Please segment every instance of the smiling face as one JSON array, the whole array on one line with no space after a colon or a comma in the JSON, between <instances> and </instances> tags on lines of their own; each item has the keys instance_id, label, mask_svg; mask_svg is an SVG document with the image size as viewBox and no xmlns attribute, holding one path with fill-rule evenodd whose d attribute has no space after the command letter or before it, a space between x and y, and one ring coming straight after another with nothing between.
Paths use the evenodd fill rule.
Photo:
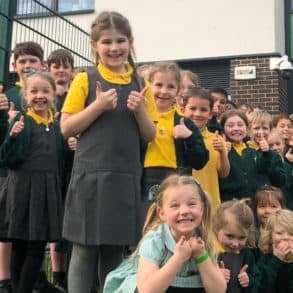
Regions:
<instances>
[{"instance_id":1,"label":"smiling face","mask_svg":"<svg viewBox=\"0 0 293 293\"><path fill-rule=\"evenodd\" d=\"M64 86L66 88L68 88L69 85L72 77L73 71L73 69L70 63L68 62L64 63L59 64L54 63L49 67L49 71L53 77L56 83L56 84Z\"/></svg>"},{"instance_id":2,"label":"smiling face","mask_svg":"<svg viewBox=\"0 0 293 293\"><path fill-rule=\"evenodd\" d=\"M284 153L285 145L283 140L282 137L274 132L271 132L268 137L268 140L269 148L274 151L281 155L283 158Z\"/></svg>"},{"instance_id":3,"label":"smiling face","mask_svg":"<svg viewBox=\"0 0 293 293\"><path fill-rule=\"evenodd\" d=\"M24 96L27 103L35 113L42 117L46 119L48 118L48 111L52 106L55 96L55 92L53 87L51 83L46 79L42 77L37 74L34 74L28 78Z\"/></svg>"},{"instance_id":4,"label":"smiling face","mask_svg":"<svg viewBox=\"0 0 293 293\"><path fill-rule=\"evenodd\" d=\"M257 122L252 122L250 126L250 138L257 143L264 139L267 140L271 129L270 128L270 123L268 122L259 122L255 121Z\"/></svg>"},{"instance_id":5,"label":"smiling face","mask_svg":"<svg viewBox=\"0 0 293 293\"><path fill-rule=\"evenodd\" d=\"M241 227L235 223L235 218L233 215L229 215L229 219L225 225L220 229L216 233L218 241L219 241L226 252L236 253L244 247L245 247L248 238L249 230L244 228L245 227Z\"/></svg>"},{"instance_id":6,"label":"smiling face","mask_svg":"<svg viewBox=\"0 0 293 293\"><path fill-rule=\"evenodd\" d=\"M242 143L247 134L247 127L243 119L237 115L227 118L227 120L225 121L224 128L224 133L228 141L238 143Z\"/></svg>"},{"instance_id":7,"label":"smiling face","mask_svg":"<svg viewBox=\"0 0 293 293\"><path fill-rule=\"evenodd\" d=\"M184 116L192 120L199 129L202 130L204 129L208 121L212 116L212 112L211 105L209 100L198 97L189 97L186 106L181 110L184 114Z\"/></svg>"},{"instance_id":8,"label":"smiling face","mask_svg":"<svg viewBox=\"0 0 293 293\"><path fill-rule=\"evenodd\" d=\"M116 73L123 73L126 71L125 64L127 61L130 53L130 49L132 45L132 40L128 39L126 35L122 34L113 28L108 30L104 30L101 35L98 41L92 41L91 44L93 48L99 56L99 60L108 68L112 71Z\"/></svg>"},{"instance_id":9,"label":"smiling face","mask_svg":"<svg viewBox=\"0 0 293 293\"><path fill-rule=\"evenodd\" d=\"M288 232L283 226L277 224L273 227L272 234L272 240L273 244L277 246L279 243L283 241L289 244L293 247L293 235Z\"/></svg>"},{"instance_id":10,"label":"smiling face","mask_svg":"<svg viewBox=\"0 0 293 293\"><path fill-rule=\"evenodd\" d=\"M169 71L164 71L166 72L157 71L153 76L151 80L152 89L153 91L157 106L158 112L162 113L167 111L171 109L175 102L175 97L177 96L179 89L179 85L174 73Z\"/></svg>"},{"instance_id":11,"label":"smiling face","mask_svg":"<svg viewBox=\"0 0 293 293\"><path fill-rule=\"evenodd\" d=\"M279 120L276 126L277 129L282 133L285 140L288 141L290 140L293 134L293 125L291 120L283 118Z\"/></svg>"},{"instance_id":12,"label":"smiling face","mask_svg":"<svg viewBox=\"0 0 293 293\"><path fill-rule=\"evenodd\" d=\"M158 207L157 211L159 216L162 221L167 223L175 240L179 240L181 236L186 236L184 237L189 238L194 235L195 230L200 226L202 220L203 212L203 204L199 195L194 186L190 185L181 185L174 187L169 187L164 191L162 207Z\"/></svg>"},{"instance_id":13,"label":"smiling face","mask_svg":"<svg viewBox=\"0 0 293 293\"><path fill-rule=\"evenodd\" d=\"M264 196L264 200L260 199L257 203L256 214L257 212L257 219L261 226L265 226L267 222L269 216L273 213L283 208L277 198L271 195L272 196Z\"/></svg>"},{"instance_id":14,"label":"smiling face","mask_svg":"<svg viewBox=\"0 0 293 293\"><path fill-rule=\"evenodd\" d=\"M25 55L20 55L12 64L15 71L18 73L20 81L23 82L24 79L26 74L34 70L40 70L44 65L43 61L42 61L36 56L24 54Z\"/></svg>"}]
</instances>

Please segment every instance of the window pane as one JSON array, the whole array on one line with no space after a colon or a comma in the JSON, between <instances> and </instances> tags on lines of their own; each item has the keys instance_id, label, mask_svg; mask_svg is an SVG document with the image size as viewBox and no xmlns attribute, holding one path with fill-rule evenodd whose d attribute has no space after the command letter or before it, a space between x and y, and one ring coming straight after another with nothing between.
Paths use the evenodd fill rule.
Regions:
<instances>
[{"instance_id":1,"label":"window pane","mask_svg":"<svg viewBox=\"0 0 293 293\"><path fill-rule=\"evenodd\" d=\"M20 15L33 14L37 14L42 13L47 11L48 10L41 5L37 3L33 0L18 0L17 5L17 14ZM56 0L39 0L40 3L45 4L43 5L53 10L54 8L54 1Z\"/></svg>"},{"instance_id":2,"label":"window pane","mask_svg":"<svg viewBox=\"0 0 293 293\"><path fill-rule=\"evenodd\" d=\"M79 10L94 10L94 4L95 0L59 0L58 3L58 12L81 11Z\"/></svg>"}]
</instances>

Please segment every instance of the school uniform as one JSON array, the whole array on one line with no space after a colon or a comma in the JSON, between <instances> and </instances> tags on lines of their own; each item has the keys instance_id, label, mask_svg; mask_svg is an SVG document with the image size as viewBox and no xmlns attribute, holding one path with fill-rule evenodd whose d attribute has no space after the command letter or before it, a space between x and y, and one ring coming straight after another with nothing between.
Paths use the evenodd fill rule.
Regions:
<instances>
[{"instance_id":1,"label":"school uniform","mask_svg":"<svg viewBox=\"0 0 293 293\"><path fill-rule=\"evenodd\" d=\"M85 245L136 245L141 235L139 228L140 194L140 184L142 169L140 147L140 133L133 112L127 108L127 101L129 93L133 90L139 91L139 87L134 77L132 69L130 65L126 74L118 75L113 73L99 62L98 68L93 68L85 72L78 74L73 82L62 111L68 113L77 113L96 100L96 80L100 81L104 92L115 87L118 94L117 108L109 111L105 111L84 131L80 135L73 165L72 174L66 198L63 233L63 237L75 243ZM149 113L157 114L153 97L147 94L145 105Z\"/></svg>"},{"instance_id":2,"label":"school uniform","mask_svg":"<svg viewBox=\"0 0 293 293\"><path fill-rule=\"evenodd\" d=\"M151 186L158 184L170 174L175 173L191 175L192 173L192 168L198 170L204 167L209 159L209 152L206 147L200 131L190 119L184 117L184 123L188 129L192 131L192 133L190 137L182 139L177 139L173 137L173 132L174 126L178 125L182 116L178 114L175 107L167 112L159 114L159 120L157 124L157 132L156 137L152 142L148 143L144 160L144 172L142 182L142 190L143 198L147 200L149 191Z\"/></svg>"},{"instance_id":3,"label":"school uniform","mask_svg":"<svg viewBox=\"0 0 293 293\"><path fill-rule=\"evenodd\" d=\"M226 293L257 293L259 280L259 272L256 263L255 257L252 249L247 247L242 249L236 253L226 252L222 246L218 241L217 243L220 252L218 258L219 263L223 260L225 268L230 270L230 280L227 285ZM249 279L249 286L244 288L240 284L238 279L238 275L241 269L246 263L248 265L247 272Z\"/></svg>"},{"instance_id":4,"label":"school uniform","mask_svg":"<svg viewBox=\"0 0 293 293\"><path fill-rule=\"evenodd\" d=\"M282 189L283 195L285 200L286 208L293 210L293 163L289 163L289 162L285 160L284 163L284 168L286 176L286 181L285 185L283 185L281 189Z\"/></svg>"},{"instance_id":5,"label":"school uniform","mask_svg":"<svg viewBox=\"0 0 293 293\"><path fill-rule=\"evenodd\" d=\"M7 219L5 219L7 201L6 194L6 186L7 188L6 180L8 173L8 169L5 167L0 167L0 240L7 242L7 231L8 227ZM13 102L16 110L21 111L22 109L22 100L20 92L21 92L21 85L18 81L15 86L6 91L5 94L9 102ZM6 136L8 125L8 119L9 119L7 110L0 110L0 146L4 140Z\"/></svg>"},{"instance_id":6,"label":"school uniform","mask_svg":"<svg viewBox=\"0 0 293 293\"><path fill-rule=\"evenodd\" d=\"M260 272L261 276L259 288L259 293L265 292L268 293L293 293L293 259L288 262L284 262L279 259L272 254L268 253L266 254L262 254L259 259L257 263L258 268Z\"/></svg>"},{"instance_id":7,"label":"school uniform","mask_svg":"<svg viewBox=\"0 0 293 293\"><path fill-rule=\"evenodd\" d=\"M211 201L212 209L215 210L219 205L221 201L220 198L219 184L218 167L219 162L220 158L220 153L214 149L213 144L213 139L215 138L215 134L211 132L206 128L201 131L206 147L209 151L209 159L205 165L202 169L198 170L193 169L192 174L199 182L204 190L209 194ZM219 136L223 143L225 145L223 138ZM224 151L227 152L226 148Z\"/></svg>"},{"instance_id":8,"label":"school uniform","mask_svg":"<svg viewBox=\"0 0 293 293\"><path fill-rule=\"evenodd\" d=\"M134 259L128 259L122 263L119 267L108 275L105 284L103 293L110 293L115 292L128 293L135 292L136 284L136 276L137 272L138 258L141 257L156 264L160 268L171 258L174 253L176 242L171 233L170 229L166 223L161 223L157 228L148 232L144 237L139 247L138 256ZM205 292L197 266L194 258L191 258L185 262L179 270L167 291L168 293L173 292Z\"/></svg>"},{"instance_id":9,"label":"school uniform","mask_svg":"<svg viewBox=\"0 0 293 293\"><path fill-rule=\"evenodd\" d=\"M285 184L286 176L281 157L273 151L263 152L250 147L243 143L244 144L233 144L231 149L228 154L230 165L230 174L225 178L220 178L219 180L220 186L221 200L224 201L230 200L234 198L240 199L246 197L254 198L254 194L259 187L266 184L281 187Z\"/></svg>"},{"instance_id":10,"label":"school uniform","mask_svg":"<svg viewBox=\"0 0 293 293\"><path fill-rule=\"evenodd\" d=\"M9 168L6 186L1 192L6 191L7 199L6 219L8 223L8 232L7 237L11 239L53 241L60 239L62 223L60 171L62 167L62 153L63 147L62 138L58 122L55 121L46 126L28 115L24 115L24 121L25 129L17 136L12 138L9 134L9 130L6 138L0 149L0 166ZM21 114L20 112L14 120L18 120Z\"/></svg>"}]
</instances>

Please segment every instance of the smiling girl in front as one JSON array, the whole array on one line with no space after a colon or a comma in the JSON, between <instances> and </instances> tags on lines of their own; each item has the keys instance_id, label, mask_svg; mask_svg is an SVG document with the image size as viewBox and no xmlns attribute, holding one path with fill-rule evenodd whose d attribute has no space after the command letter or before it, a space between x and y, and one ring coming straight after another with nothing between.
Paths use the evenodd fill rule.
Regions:
<instances>
[{"instance_id":1,"label":"smiling girl in front","mask_svg":"<svg viewBox=\"0 0 293 293\"><path fill-rule=\"evenodd\" d=\"M164 180L160 187L155 200L148 212L144 228L144 236L140 243L138 250L139 261L138 262L137 282L138 292L169 292L225 292L226 287L224 279L216 264L216 249L213 234L211 228L211 209L209 200L198 183L193 177L187 176L171 175Z\"/></svg>"},{"instance_id":2,"label":"smiling girl in front","mask_svg":"<svg viewBox=\"0 0 293 293\"><path fill-rule=\"evenodd\" d=\"M7 180L7 198L8 202L6 218L8 219L8 238L12 240L12 258L11 262L12 272L13 292L22 293L31 293L41 266L47 242L59 240L61 236L62 219L61 210L61 198L60 181L61 159L63 147L63 141L58 122L53 118L52 107L56 89L55 82L47 72L36 72L27 77L24 83L23 92L28 107L25 113L19 113L12 122L5 140L0 149L0 164L9 168L9 172Z\"/></svg>"},{"instance_id":3,"label":"smiling girl in front","mask_svg":"<svg viewBox=\"0 0 293 293\"><path fill-rule=\"evenodd\" d=\"M253 232L254 228L254 216L250 207L242 200L232 200L221 204L218 208L214 217L214 230L217 236L218 244L221 253L220 254L218 259L221 270L227 282L227 292L230 293L247 292L245 288L247 288L249 293L254 291L257 286L258 276L255 264L255 259L252 251L249 247L254 247L254 236Z\"/></svg>"}]
</instances>

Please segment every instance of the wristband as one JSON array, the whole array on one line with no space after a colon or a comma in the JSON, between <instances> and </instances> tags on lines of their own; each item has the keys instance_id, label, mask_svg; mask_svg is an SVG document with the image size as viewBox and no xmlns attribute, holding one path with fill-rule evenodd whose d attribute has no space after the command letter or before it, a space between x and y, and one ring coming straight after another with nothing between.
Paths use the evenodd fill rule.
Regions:
<instances>
[{"instance_id":1,"label":"wristband","mask_svg":"<svg viewBox=\"0 0 293 293\"><path fill-rule=\"evenodd\" d=\"M209 255L208 252L203 253L201 256L200 256L195 259L196 264L200 264L204 262L209 259Z\"/></svg>"}]
</instances>

